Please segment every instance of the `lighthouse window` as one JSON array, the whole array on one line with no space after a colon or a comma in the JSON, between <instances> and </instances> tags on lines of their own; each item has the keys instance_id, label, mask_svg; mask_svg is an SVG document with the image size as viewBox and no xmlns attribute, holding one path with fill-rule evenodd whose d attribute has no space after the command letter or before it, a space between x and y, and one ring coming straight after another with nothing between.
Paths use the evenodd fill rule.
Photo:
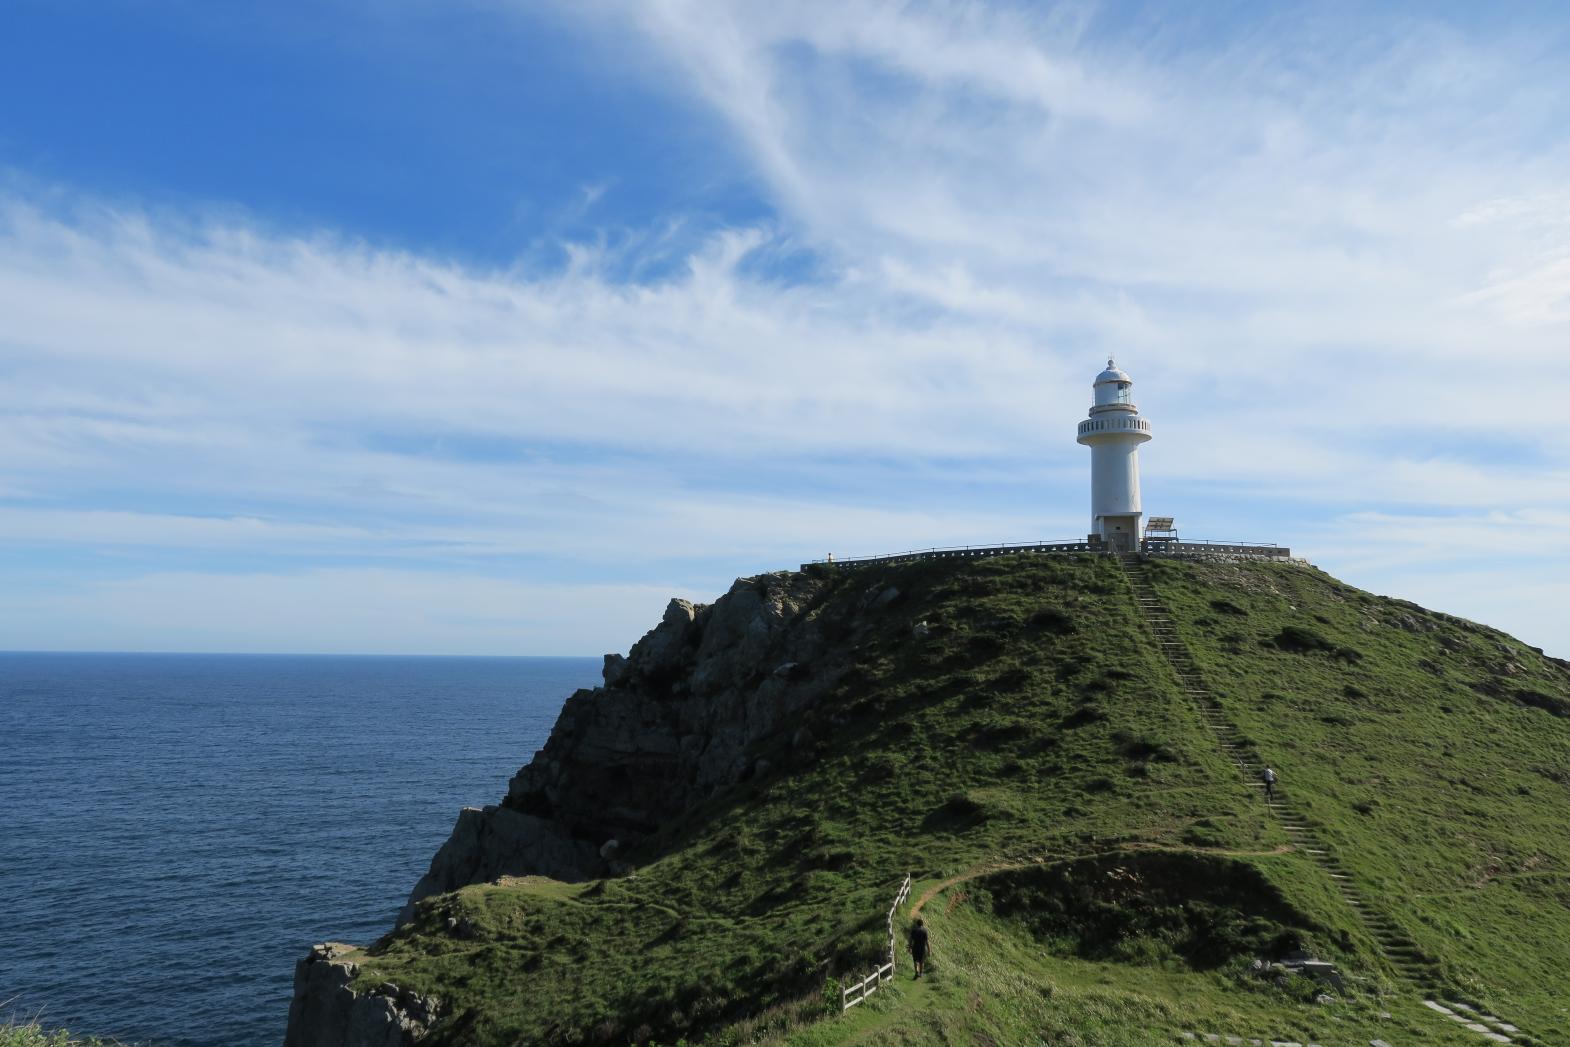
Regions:
<instances>
[{"instance_id":1,"label":"lighthouse window","mask_svg":"<svg viewBox=\"0 0 1570 1047\"><path fill-rule=\"evenodd\" d=\"M1116 402L1121 403L1129 403L1131 399L1130 387L1131 383L1123 382L1118 382L1117 387Z\"/></svg>"}]
</instances>

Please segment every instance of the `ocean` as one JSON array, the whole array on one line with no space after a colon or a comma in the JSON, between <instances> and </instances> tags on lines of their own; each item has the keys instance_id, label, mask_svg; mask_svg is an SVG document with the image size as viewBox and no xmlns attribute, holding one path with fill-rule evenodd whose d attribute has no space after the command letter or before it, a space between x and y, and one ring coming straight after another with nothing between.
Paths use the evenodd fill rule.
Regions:
<instances>
[{"instance_id":1,"label":"ocean","mask_svg":"<svg viewBox=\"0 0 1570 1047\"><path fill-rule=\"evenodd\" d=\"M463 806L498 802L510 776L542 746L566 696L599 682L599 659L0 653L0 1017L33 1018L80 1033L167 1047L279 1045L285 1031L294 962L316 941L367 943L385 932Z\"/></svg>"}]
</instances>

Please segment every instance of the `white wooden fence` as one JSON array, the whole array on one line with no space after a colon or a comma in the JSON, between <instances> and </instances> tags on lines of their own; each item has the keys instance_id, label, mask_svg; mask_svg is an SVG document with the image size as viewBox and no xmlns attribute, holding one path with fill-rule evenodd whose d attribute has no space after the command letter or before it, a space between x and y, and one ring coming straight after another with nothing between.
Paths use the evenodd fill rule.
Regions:
<instances>
[{"instance_id":1,"label":"white wooden fence","mask_svg":"<svg viewBox=\"0 0 1570 1047\"><path fill-rule=\"evenodd\" d=\"M908 873L895 897L887 916L887 962L860 981L846 986L842 990L842 1013L863 1002L885 982L893 979L895 964L895 941L894 918L899 905L908 897L912 881Z\"/></svg>"}]
</instances>

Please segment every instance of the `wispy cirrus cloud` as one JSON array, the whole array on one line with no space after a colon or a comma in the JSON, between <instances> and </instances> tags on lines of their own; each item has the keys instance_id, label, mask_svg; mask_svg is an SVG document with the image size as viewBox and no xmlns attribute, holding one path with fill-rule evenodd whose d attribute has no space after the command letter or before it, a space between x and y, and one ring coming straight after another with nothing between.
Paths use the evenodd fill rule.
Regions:
<instances>
[{"instance_id":1,"label":"wispy cirrus cloud","mask_svg":"<svg viewBox=\"0 0 1570 1047\"><path fill-rule=\"evenodd\" d=\"M354 571L489 572L505 585L724 584L725 575L835 552L1076 534L1083 526L1085 456L1071 438L1101 356L1114 352L1133 373L1158 437L1145 451L1147 504L1178 513L1189 533L1287 541L1355 583L1391 590L1418 568L1505 584L1525 547L1555 571L1570 567L1570 430L1555 405L1570 395L1566 92L1553 34L1475 33L1417 13L1248 12L1235 22L1149 9L922 4L709 6L669 1L562 11L639 68L647 86L708 110L728 129L774 215L699 238L636 234L563 244L560 268L481 266L358 242L335 230L291 231L236 214L183 214L13 184L0 201L0 534L35 558L113 552L123 595L129 544L203 558L217 593L248 571L351 587ZM1570 620L1570 594L1469 600L1459 582L1447 608L1543 639L1544 620ZM583 650L624 646L628 637L583 624ZM580 209L617 188L600 174L585 183ZM13 600L12 635L41 635ZM464 587L436 588L430 599L462 603ZM202 574L179 574L193 599Z\"/></svg>"}]
</instances>

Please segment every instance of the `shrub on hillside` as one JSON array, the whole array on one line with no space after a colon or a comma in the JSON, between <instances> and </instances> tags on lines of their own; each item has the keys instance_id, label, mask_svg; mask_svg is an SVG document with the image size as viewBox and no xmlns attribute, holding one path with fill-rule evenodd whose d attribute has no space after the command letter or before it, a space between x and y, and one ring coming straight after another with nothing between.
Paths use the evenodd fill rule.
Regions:
<instances>
[{"instance_id":1,"label":"shrub on hillside","mask_svg":"<svg viewBox=\"0 0 1570 1047\"><path fill-rule=\"evenodd\" d=\"M1027 621L1028 626L1037 631L1054 635L1066 635L1075 631L1075 626L1071 618L1064 612L1056 608L1045 608L1034 613Z\"/></svg>"},{"instance_id":2,"label":"shrub on hillside","mask_svg":"<svg viewBox=\"0 0 1570 1047\"><path fill-rule=\"evenodd\" d=\"M1279 891L1251 866L1234 860L1186 855L1124 855L1090 858L1050 867L1013 871L988 878L985 884L991 910L1001 917L1021 922L1048 948L1089 959L1154 964L1172 956L1198 969L1213 969L1241 956L1275 958L1304 945L1318 928L1283 899Z\"/></svg>"},{"instance_id":3,"label":"shrub on hillside","mask_svg":"<svg viewBox=\"0 0 1570 1047\"><path fill-rule=\"evenodd\" d=\"M1323 653L1351 663L1362 659L1361 653L1353 649L1337 645L1311 629L1295 625L1289 625L1283 627L1269 643L1281 650L1291 653Z\"/></svg>"}]
</instances>

